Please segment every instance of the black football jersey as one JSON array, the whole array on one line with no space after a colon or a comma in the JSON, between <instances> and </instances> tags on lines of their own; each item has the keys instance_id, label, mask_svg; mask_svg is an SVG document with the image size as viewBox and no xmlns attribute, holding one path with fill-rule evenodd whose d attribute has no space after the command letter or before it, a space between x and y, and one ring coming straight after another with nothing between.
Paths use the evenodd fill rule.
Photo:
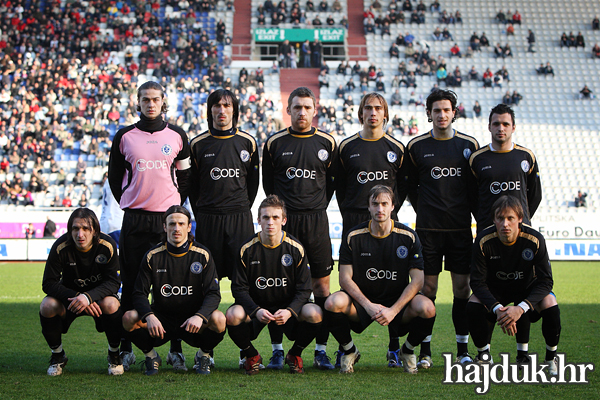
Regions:
<instances>
[{"instance_id":1,"label":"black football jersey","mask_svg":"<svg viewBox=\"0 0 600 400\"><path fill-rule=\"evenodd\" d=\"M519 301L526 300L531 308L551 292L553 287L553 282L551 266L544 238L540 233L529 226L522 224L522 228L515 243L509 246L501 242L495 226L488 227L479 234L475 241L472 260L470 284L474 294L490 311L499 303L497 299L513 299L510 301Z\"/></svg>"},{"instance_id":2,"label":"black football jersey","mask_svg":"<svg viewBox=\"0 0 600 400\"><path fill-rule=\"evenodd\" d=\"M417 229L441 231L448 231L470 229L471 225L471 212L475 206L477 193L477 184L470 170L469 161L470 156L479 148L479 144L473 137L454 131L454 137L444 140L434 138L430 131L411 140L407 145L408 178L410 198L417 215L416 225Z\"/></svg>"},{"instance_id":3,"label":"black football jersey","mask_svg":"<svg viewBox=\"0 0 600 400\"><path fill-rule=\"evenodd\" d=\"M116 244L112 238L101 232L98 243L93 244L92 248L86 252L78 251L73 240L69 240L69 233L65 233L54 242L47 259L43 275L42 288L47 295L64 302L69 298L73 298L82 293L86 295L90 303L98 301L109 295L114 295L118 292L120 284L119 272L119 263Z\"/></svg>"},{"instance_id":4,"label":"black football jersey","mask_svg":"<svg viewBox=\"0 0 600 400\"><path fill-rule=\"evenodd\" d=\"M263 187L266 195L275 194L285 201L288 211L297 212L320 210L326 209L334 191L334 173L337 163L337 147L334 138L329 134L314 128L307 134L297 133L288 128L271 136L265 143L263 153Z\"/></svg>"},{"instance_id":5,"label":"black football jersey","mask_svg":"<svg viewBox=\"0 0 600 400\"><path fill-rule=\"evenodd\" d=\"M339 265L352 265L353 275L352 279L367 298L372 302L389 307L397 301L406 287L410 283L409 271L414 268L424 270L421 244L417 235L412 229L394 220L394 226L390 234L384 237L376 237L371 234L370 228L371 220L359 225L349 232L343 239L340 249Z\"/></svg>"},{"instance_id":6,"label":"black football jersey","mask_svg":"<svg viewBox=\"0 0 600 400\"><path fill-rule=\"evenodd\" d=\"M303 305L307 303L312 290L310 274L303 246L296 239L284 232L282 241L277 246L271 247L264 244L260 241L260 233L244 244L240 250L240 261L234 270L231 288L237 304L241 305L249 316L253 317L259 309L263 308L273 313L280 309L287 309L291 311L293 316L297 318Z\"/></svg>"},{"instance_id":7,"label":"black football jersey","mask_svg":"<svg viewBox=\"0 0 600 400\"><path fill-rule=\"evenodd\" d=\"M509 195L517 197L520 201L525 214L522 222L529 224L542 199L542 190L537 161L532 151L516 144L513 149L505 152L497 151L492 151L490 145L480 149L471 156L470 161L471 170L476 178L478 186L478 208L476 218L479 230L483 229L492 224L493 220L491 213L493 203L502 195Z\"/></svg>"},{"instance_id":8,"label":"black football jersey","mask_svg":"<svg viewBox=\"0 0 600 400\"><path fill-rule=\"evenodd\" d=\"M256 140L249 134L240 130L234 130L232 135L222 134L222 131L210 130L195 137L191 142L192 164L190 182L190 201L195 213L222 214L237 213L249 210L255 199L258 190L259 180L259 160Z\"/></svg>"},{"instance_id":9,"label":"black football jersey","mask_svg":"<svg viewBox=\"0 0 600 400\"><path fill-rule=\"evenodd\" d=\"M174 254L168 251L168 244L160 243L147 252L140 266L133 293L133 304L142 319L154 311L182 318L188 318L194 315L198 315L206 322L213 311L217 309L221 298L215 265L209 250L197 242L192 242L189 247L188 251L182 254ZM151 305L148 300L148 296L151 291L153 301Z\"/></svg>"},{"instance_id":10,"label":"black football jersey","mask_svg":"<svg viewBox=\"0 0 600 400\"><path fill-rule=\"evenodd\" d=\"M336 194L339 206L341 211L360 212L366 212L368 207L368 193L373 186L380 184L391 187L396 196L396 209L399 209L406 196L406 183L405 174L401 167L404 161L405 149L401 142L386 134L381 138L374 140L363 139L359 133L342 141L339 148L340 160L338 171L336 175Z\"/></svg>"}]
</instances>

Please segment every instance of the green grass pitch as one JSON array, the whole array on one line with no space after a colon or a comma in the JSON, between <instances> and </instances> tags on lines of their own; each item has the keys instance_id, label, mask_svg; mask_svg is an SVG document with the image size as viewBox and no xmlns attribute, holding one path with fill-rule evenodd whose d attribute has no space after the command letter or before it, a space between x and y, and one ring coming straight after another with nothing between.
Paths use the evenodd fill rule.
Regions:
<instances>
[{"instance_id":1,"label":"green grass pitch","mask_svg":"<svg viewBox=\"0 0 600 400\"><path fill-rule=\"evenodd\" d=\"M216 367L210 376L199 376L191 370L187 373L174 373L170 366L164 365L156 377L143 376L136 364L125 376L108 377L106 359L107 343L104 335L96 332L91 318L78 319L63 338L63 345L70 360L62 377L47 377L46 370L50 352L41 333L38 314L39 304L43 297L41 286L43 263L4 263L0 266L0 399L126 399L234 399L296 398L301 399L392 399L399 398L440 399L476 398L473 385L447 385L441 383L444 375L442 352L456 352L451 315L452 292L448 273L441 274L437 305L437 317L432 343L434 368L413 376L387 368L385 358L388 340L387 329L374 323L363 334L352 336L362 355L353 375L343 376L334 371L318 371L312 367L313 344L303 353L307 372L301 376L289 374L287 367L282 371L265 371L254 377L245 376L237 367L238 350L228 336L215 350ZM556 293L561 309L562 333L558 351L566 353L568 363L597 363L600 357L600 263L572 262L554 262L553 267ZM486 397L492 399L500 398L537 399L560 398L584 400L600 398L600 372L588 372L589 385L493 385ZM510 352L514 361L516 350L514 338L506 337L497 327L492 343L492 354L496 357L499 352ZM531 328L530 352L544 353L545 347L541 331L541 322ZM271 350L266 329L255 343L267 363ZM224 311L233 302L228 282L222 282L221 288L223 297L220 309ZM184 344L188 367L192 364L195 350ZM328 353L332 356L337 344L330 336ZM166 344L157 350L165 361L168 348ZM337 289L337 273L332 276L332 288ZM286 340L283 345L287 350L291 344ZM143 353L135 349L139 361ZM471 354L475 353L475 347L470 343Z\"/></svg>"}]
</instances>

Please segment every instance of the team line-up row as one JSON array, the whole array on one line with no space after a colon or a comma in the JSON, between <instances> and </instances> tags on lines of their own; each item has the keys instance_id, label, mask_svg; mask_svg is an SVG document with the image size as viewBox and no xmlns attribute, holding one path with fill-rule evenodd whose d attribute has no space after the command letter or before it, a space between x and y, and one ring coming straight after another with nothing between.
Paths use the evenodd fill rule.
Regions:
<instances>
[{"instance_id":1,"label":"team line-up row","mask_svg":"<svg viewBox=\"0 0 600 400\"><path fill-rule=\"evenodd\" d=\"M109 167L110 190L124 212L117 257L114 245L94 224L95 216L78 209L70 218L67 234L57 240L47 261L43 287L47 295L40 310L42 330L52 352L48 375L60 375L66 360L59 336L78 315L94 315L104 327L109 343L109 374L120 374L135 362L131 341L143 351L146 375L155 374L162 361L153 347L171 340L167 363L178 369L186 369L181 340L199 348L193 367L201 374L211 373L212 351L227 331L240 350L240 364L249 375L259 372L263 361L251 342L266 324L274 350L268 368L280 369L288 363L291 372L304 372L301 351L316 338L314 366L320 369L334 369L325 349L330 330L339 343L336 360L341 372L351 372L360 357L349 331L362 332L373 320L389 328L388 365L413 373L432 366L431 347L438 277L443 267L451 273L454 296L452 315L457 340L457 363L490 362L489 347L494 321L517 339L517 362L528 363L529 323L542 317L549 373L556 373L555 353L561 327L558 306L552 291L552 276L543 237L527 225L542 197L537 163L532 152L511 142L516 123L513 109L501 104L491 110L489 121L492 143L481 149L475 139L452 129L458 98L449 90L434 91L427 99L427 113L433 129L404 145L383 132L389 118L386 100L376 92L363 96L358 111L363 130L338 145L330 135L312 127L316 101L311 89L299 87L289 95L287 110L292 126L271 136L264 145L262 166L263 186L267 197L260 205L258 219L262 231L255 235L250 207L258 191L259 162L256 142L250 135L237 129L238 102L233 93L222 89L212 92L207 101L209 130L187 143L185 132L161 118L166 109L164 88L149 81L138 88L140 122L120 130L114 138ZM343 219L343 239L340 251L340 292L330 294L329 279L333 266L326 209L335 189ZM417 215L416 232L395 221L397 208L408 194ZM217 310L220 298L218 282L225 276L231 279L235 303L224 315ZM191 234L190 213L180 205L188 196L196 219L195 243ZM142 169L143 160L160 160L166 168ZM282 345L284 332L295 343L285 357ZM479 233L474 246L471 231L471 213L476 217ZM473 359L467 351L469 332L479 353ZM120 304L114 296L119 285L116 269L121 271L122 293ZM148 293L153 292L153 305L148 304ZM399 337L409 334L401 347ZM419 359L413 350L420 345ZM312 292L314 303L307 302Z\"/></svg>"}]
</instances>

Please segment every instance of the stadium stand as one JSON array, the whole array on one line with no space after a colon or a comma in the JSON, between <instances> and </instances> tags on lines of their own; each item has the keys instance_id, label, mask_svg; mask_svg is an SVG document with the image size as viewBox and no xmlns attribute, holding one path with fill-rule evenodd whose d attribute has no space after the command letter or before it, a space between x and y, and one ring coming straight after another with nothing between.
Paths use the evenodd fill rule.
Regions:
<instances>
[{"instance_id":1,"label":"stadium stand","mask_svg":"<svg viewBox=\"0 0 600 400\"><path fill-rule=\"evenodd\" d=\"M76 206L85 192L89 205L97 207L112 135L122 126L135 122L135 87L149 78L161 82L169 94L169 120L184 127L191 138L206 128L204 103L209 90L230 84L248 103L239 125L262 141L282 124L283 110L280 76L272 61L233 60L231 38L234 28L235 2L210 1L207 10L200 1L123 1L111 3L93 0L84 2L31 0L0 3L0 10L7 18L2 21L0 42L2 75L0 94L1 123L0 128L0 159L10 165L0 170L0 212L46 209L68 196ZM579 92L586 83L596 94L600 60L592 58L591 48L600 41L600 31L592 29L591 18L599 12L597 4L584 0L571 1L513 0L506 3L445 0L438 12L426 8L424 23L410 23L410 13L405 12L405 23L390 24L390 33L382 36L379 28L365 35L369 60L360 62L361 68L380 67L388 101L396 88L393 81L401 61L408 65L403 44L398 58L391 58L388 50L399 34L411 33L416 49L428 48L431 59L444 58L449 75L458 67L462 73L462 85L454 88L465 108L467 118L461 118L454 126L478 139L482 145L489 142L487 111L502 100L505 90L516 91L524 97L516 108L517 120L516 141L534 151L539 160L544 188L543 208L569 213L594 212L600 204L598 197L599 105L597 100L579 100ZM324 109L333 108L333 116L323 114L318 123L342 137L359 131L356 109L361 97L360 80L354 75L355 88L344 95L352 94L355 106L344 112L344 101L335 95L339 85L345 86L350 76L335 73L340 61L329 59L329 88L323 87L318 96ZM416 74L416 88L398 87L403 104L391 107L390 114L416 123L421 132L429 126L423 107L408 102L425 98L438 79ZM324 23L331 13L336 24L358 3L368 11L370 2L344 0L340 12L305 11L303 0L299 9L305 12L304 22L285 21L281 28L308 27L317 14ZM481 75L488 67L493 73L505 66L511 77L499 87L485 88L482 81L467 78L472 65ZM522 22L514 25L514 35L506 35L507 26L494 20L499 8L521 12ZM584 34L586 47L560 47L561 32ZM466 56L472 33L485 33L491 45ZM439 19L445 9L449 15L460 9L462 23L444 24ZM497 58L493 50L496 43L511 46L513 57ZM588 193L587 207L571 208L578 189ZM83 184L73 183L79 156L86 164ZM448 29L454 40L437 41L432 36L437 27ZM263 1L252 0L251 28L259 27L257 11ZM550 61L555 75L537 75L535 68ZM186 120L184 106L188 94L191 98L192 119ZM464 56L450 58L450 48L457 43ZM481 104L482 116L474 119L472 108L476 100ZM239 85L240 71L245 70L253 81ZM392 132L406 143L411 138L398 128ZM527 39L529 29L536 34L532 53ZM253 76L259 67L263 70L262 86ZM390 0L379 1L382 15L388 10ZM367 82L367 91L375 90L375 81ZM43 157L41 165L35 165L37 156ZM187 64L187 56L192 54L191 65Z\"/></svg>"}]
</instances>

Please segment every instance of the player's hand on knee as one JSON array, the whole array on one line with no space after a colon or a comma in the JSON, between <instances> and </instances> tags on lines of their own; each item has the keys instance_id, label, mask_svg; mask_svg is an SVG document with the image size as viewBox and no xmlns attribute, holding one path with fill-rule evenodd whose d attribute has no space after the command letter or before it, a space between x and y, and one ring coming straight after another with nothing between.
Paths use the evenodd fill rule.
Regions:
<instances>
[{"instance_id":1,"label":"player's hand on knee","mask_svg":"<svg viewBox=\"0 0 600 400\"><path fill-rule=\"evenodd\" d=\"M146 318L147 324L147 328L151 336L155 338L159 338L163 339L166 332L163 327L160 321L155 315L151 314Z\"/></svg>"},{"instance_id":2,"label":"player's hand on knee","mask_svg":"<svg viewBox=\"0 0 600 400\"><path fill-rule=\"evenodd\" d=\"M503 333L504 333L510 336L515 336L517 332L516 322L506 326L502 326Z\"/></svg>"},{"instance_id":3,"label":"player's hand on knee","mask_svg":"<svg viewBox=\"0 0 600 400\"><path fill-rule=\"evenodd\" d=\"M370 316L371 316L372 320L376 320L376 314L377 316L384 307L382 305L374 303L371 303L366 306L364 306L365 309Z\"/></svg>"},{"instance_id":4,"label":"player's hand on knee","mask_svg":"<svg viewBox=\"0 0 600 400\"><path fill-rule=\"evenodd\" d=\"M277 325L284 325L292 315L290 311L286 309L279 309L274 315L275 321Z\"/></svg>"},{"instance_id":5,"label":"player's hand on knee","mask_svg":"<svg viewBox=\"0 0 600 400\"><path fill-rule=\"evenodd\" d=\"M204 322L202 318L196 315L194 315L186 320L180 327L185 329L186 331L194 334L199 332Z\"/></svg>"},{"instance_id":6,"label":"player's hand on knee","mask_svg":"<svg viewBox=\"0 0 600 400\"><path fill-rule=\"evenodd\" d=\"M524 312L522 308L517 306L510 306L506 307L502 307L496 311L498 325L504 328L508 326L516 323L520 318Z\"/></svg>"},{"instance_id":7,"label":"player's hand on knee","mask_svg":"<svg viewBox=\"0 0 600 400\"><path fill-rule=\"evenodd\" d=\"M79 294L78 296L71 298L67 299L71 302L68 307L68 310L74 313L79 314L85 310L90 304L90 303L87 297L83 294Z\"/></svg>"},{"instance_id":8,"label":"player's hand on knee","mask_svg":"<svg viewBox=\"0 0 600 400\"><path fill-rule=\"evenodd\" d=\"M95 302L94 302L89 305L89 306L85 308L84 312L89 315L95 317L99 317L102 315L102 311L99 305Z\"/></svg>"},{"instance_id":9,"label":"player's hand on knee","mask_svg":"<svg viewBox=\"0 0 600 400\"><path fill-rule=\"evenodd\" d=\"M383 326L387 326L395 318L397 314L391 309L386 307L384 307L373 317L376 322Z\"/></svg>"},{"instance_id":10,"label":"player's hand on knee","mask_svg":"<svg viewBox=\"0 0 600 400\"><path fill-rule=\"evenodd\" d=\"M262 324L267 324L270 322L275 320L275 317L267 310L262 308L257 311L256 316L259 322L264 323Z\"/></svg>"}]
</instances>

